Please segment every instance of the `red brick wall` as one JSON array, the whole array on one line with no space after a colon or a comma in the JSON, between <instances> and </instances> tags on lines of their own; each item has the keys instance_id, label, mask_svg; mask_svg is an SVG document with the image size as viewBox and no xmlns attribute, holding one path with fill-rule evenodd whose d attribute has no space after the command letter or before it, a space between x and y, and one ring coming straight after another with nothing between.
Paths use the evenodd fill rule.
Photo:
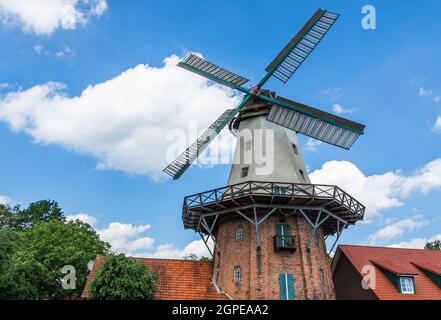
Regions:
<instances>
[{"instance_id":1,"label":"red brick wall","mask_svg":"<svg viewBox=\"0 0 441 320\"><path fill-rule=\"evenodd\" d=\"M220 288L235 299L279 299L279 273L293 273L296 299L335 299L334 289L330 267L327 257L322 231L318 229L318 246L312 240L309 254L306 249L306 245L312 232L312 228L303 217L291 216L280 222L281 215L274 214L262 223L259 227L261 245L260 249L257 248L255 226L243 218L237 215L220 221L216 236L220 255L215 255L215 271L214 275ZM276 252L274 248L274 238L277 223L289 224L291 230L291 234L297 238L297 248L295 252L281 250ZM240 266L242 271L242 280L240 284L235 284L233 280L233 271L235 266ZM244 230L244 239L238 242L234 241L236 229L240 224ZM325 284L321 284L319 272L321 268L324 273Z\"/></svg>"}]
</instances>

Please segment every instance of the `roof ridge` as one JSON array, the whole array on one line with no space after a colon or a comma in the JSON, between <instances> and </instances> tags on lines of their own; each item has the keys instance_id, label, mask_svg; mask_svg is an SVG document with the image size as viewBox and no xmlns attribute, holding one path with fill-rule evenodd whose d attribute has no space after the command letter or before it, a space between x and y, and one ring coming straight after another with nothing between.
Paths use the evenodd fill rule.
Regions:
<instances>
[{"instance_id":1,"label":"roof ridge","mask_svg":"<svg viewBox=\"0 0 441 320\"><path fill-rule=\"evenodd\" d=\"M160 258L142 257L128 257L131 258L141 260L146 260L165 261L175 261L184 262L182 261L194 263L196 262L203 263L213 263L213 261L209 260L192 260L173 258Z\"/></svg>"},{"instance_id":2,"label":"roof ridge","mask_svg":"<svg viewBox=\"0 0 441 320\"><path fill-rule=\"evenodd\" d=\"M380 246L364 245L345 244L341 244L338 246L343 247L355 247L374 248L388 249L403 250L424 251L433 252L441 252L440 250L422 249L413 248L409 248L391 247Z\"/></svg>"}]
</instances>

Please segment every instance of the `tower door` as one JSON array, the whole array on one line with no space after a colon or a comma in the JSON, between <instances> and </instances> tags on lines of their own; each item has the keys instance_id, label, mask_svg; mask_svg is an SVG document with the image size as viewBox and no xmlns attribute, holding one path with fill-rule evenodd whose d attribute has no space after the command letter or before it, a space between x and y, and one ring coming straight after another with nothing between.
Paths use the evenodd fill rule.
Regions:
<instances>
[{"instance_id":1,"label":"tower door","mask_svg":"<svg viewBox=\"0 0 441 320\"><path fill-rule=\"evenodd\" d=\"M293 275L291 274L286 273L282 273L279 275L280 289L280 300L295 300L294 283Z\"/></svg>"}]
</instances>

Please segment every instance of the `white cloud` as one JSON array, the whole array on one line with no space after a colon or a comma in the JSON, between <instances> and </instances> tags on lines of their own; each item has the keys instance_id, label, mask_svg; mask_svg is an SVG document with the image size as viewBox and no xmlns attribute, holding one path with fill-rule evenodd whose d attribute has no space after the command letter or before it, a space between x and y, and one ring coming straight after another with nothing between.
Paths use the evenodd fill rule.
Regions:
<instances>
[{"instance_id":1,"label":"white cloud","mask_svg":"<svg viewBox=\"0 0 441 320\"><path fill-rule=\"evenodd\" d=\"M211 257L210 253L202 240L194 240L189 244L182 250L173 244L164 244L157 247L155 252L151 253L142 253L137 256L141 257L163 258L170 259L180 259L191 254L195 254L198 258L205 257ZM213 250L214 244L211 238L208 242L208 246L210 247L210 250Z\"/></svg>"},{"instance_id":2,"label":"white cloud","mask_svg":"<svg viewBox=\"0 0 441 320\"><path fill-rule=\"evenodd\" d=\"M138 65L105 82L89 86L78 96L68 98L63 84L52 82L34 86L24 91L12 92L0 100L0 120L8 122L13 130L28 133L37 143L48 144L57 144L81 154L92 154L98 161L97 167L101 169L114 169L133 174L145 174L156 180L163 176L162 170L173 155L170 151L174 147L180 151L196 139L200 131L212 124L219 115L239 102L240 97L234 95L233 90L210 82L203 78L176 66L179 58L174 55L165 59L163 67L157 68L146 65ZM234 150L234 139L225 129L221 136L226 144L213 143L211 150L224 149ZM186 134L190 123L197 124L197 128L189 138ZM172 143L167 141L168 137L176 140Z\"/></svg>"},{"instance_id":3,"label":"white cloud","mask_svg":"<svg viewBox=\"0 0 441 320\"><path fill-rule=\"evenodd\" d=\"M427 242L431 242L437 240L441 240L441 233L430 238L415 238L408 241L401 242L390 245L389 247L404 248L418 249L422 249L426 246L425 245Z\"/></svg>"},{"instance_id":4,"label":"white cloud","mask_svg":"<svg viewBox=\"0 0 441 320\"><path fill-rule=\"evenodd\" d=\"M437 131L441 132L441 116L437 116L437 117L433 126L433 128L436 132Z\"/></svg>"},{"instance_id":5,"label":"white cloud","mask_svg":"<svg viewBox=\"0 0 441 320\"><path fill-rule=\"evenodd\" d=\"M420 87L419 89L418 96L429 96L433 93L432 90L428 89L423 88L425 87Z\"/></svg>"},{"instance_id":6,"label":"white cloud","mask_svg":"<svg viewBox=\"0 0 441 320\"><path fill-rule=\"evenodd\" d=\"M330 161L325 163L321 168L314 171L309 175L312 182L320 184L330 184L337 185L350 194L366 206L366 220L386 209L400 206L405 198L415 191L426 193L437 188L441 188L441 158L428 163L423 167L419 169L412 175L402 175L399 171L367 176L353 163L346 161Z\"/></svg>"},{"instance_id":7,"label":"white cloud","mask_svg":"<svg viewBox=\"0 0 441 320\"><path fill-rule=\"evenodd\" d=\"M434 99L435 102L440 102L441 100L441 96L436 96Z\"/></svg>"},{"instance_id":8,"label":"white cloud","mask_svg":"<svg viewBox=\"0 0 441 320\"><path fill-rule=\"evenodd\" d=\"M308 139L306 143L306 150L313 152L318 152L318 146L319 146L323 143L320 141L312 138L308 138Z\"/></svg>"},{"instance_id":9,"label":"white cloud","mask_svg":"<svg viewBox=\"0 0 441 320\"><path fill-rule=\"evenodd\" d=\"M0 22L7 25L18 25L26 32L31 32L40 35L51 35L55 30L59 28L67 30L75 29L79 25L85 25L92 16L100 16L107 10L107 0L11 0L0 0Z\"/></svg>"},{"instance_id":10,"label":"white cloud","mask_svg":"<svg viewBox=\"0 0 441 320\"><path fill-rule=\"evenodd\" d=\"M136 252L140 250L150 249L153 245L154 241L153 238L141 236L144 232L148 231L152 227L149 225L143 225L135 226L135 225L118 222L111 222L106 228L97 230L99 235L102 240L110 243L113 251L125 253L131 255Z\"/></svg>"},{"instance_id":11,"label":"white cloud","mask_svg":"<svg viewBox=\"0 0 441 320\"><path fill-rule=\"evenodd\" d=\"M3 205L11 205L12 203L12 199L9 197L4 195L0 195L0 204Z\"/></svg>"},{"instance_id":12,"label":"white cloud","mask_svg":"<svg viewBox=\"0 0 441 320\"><path fill-rule=\"evenodd\" d=\"M96 224L97 220L96 218L88 214L84 213L79 213L77 214L65 216L68 221L72 221L79 220L92 226Z\"/></svg>"},{"instance_id":13,"label":"white cloud","mask_svg":"<svg viewBox=\"0 0 441 320\"><path fill-rule=\"evenodd\" d=\"M423 226L427 225L428 223L427 221L423 220L421 216L417 216L413 218L403 219L390 224L380 229L369 237L370 244L377 243L379 240L387 242L391 240L401 236L406 232L414 230Z\"/></svg>"},{"instance_id":14,"label":"white cloud","mask_svg":"<svg viewBox=\"0 0 441 320\"><path fill-rule=\"evenodd\" d=\"M35 51L38 55L42 55L47 56L60 58L65 57L67 58L75 56L75 51L68 46L64 46L64 48L60 50L54 52L49 50L38 44L33 47L34 53Z\"/></svg>"},{"instance_id":15,"label":"white cloud","mask_svg":"<svg viewBox=\"0 0 441 320\"><path fill-rule=\"evenodd\" d=\"M344 108L344 107L339 104L333 104L332 107L333 111L338 114L343 114L347 113L348 114L352 113L357 110L355 108L349 109Z\"/></svg>"},{"instance_id":16,"label":"white cloud","mask_svg":"<svg viewBox=\"0 0 441 320\"><path fill-rule=\"evenodd\" d=\"M151 226L147 224L141 225L134 225L129 223L115 222L110 222L107 227L101 229L97 228L96 230L102 240L110 243L112 251L125 254L129 256L136 257L168 258L181 259L190 254L195 254L199 257L209 257L210 254L202 240L194 240L182 249L171 243L161 244L155 247L154 245L155 241L152 237L147 236L145 233L151 229ZM93 216L83 213L72 215L66 217L68 221L79 219L81 221L94 225L97 223L97 219ZM214 244L210 239L207 244L213 249Z\"/></svg>"}]
</instances>

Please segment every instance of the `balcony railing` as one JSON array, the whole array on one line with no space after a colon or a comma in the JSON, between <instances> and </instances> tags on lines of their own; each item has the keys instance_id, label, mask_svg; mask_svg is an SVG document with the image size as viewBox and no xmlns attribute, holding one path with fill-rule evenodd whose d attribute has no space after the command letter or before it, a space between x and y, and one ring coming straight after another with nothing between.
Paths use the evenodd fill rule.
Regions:
<instances>
[{"instance_id":1,"label":"balcony railing","mask_svg":"<svg viewBox=\"0 0 441 320\"><path fill-rule=\"evenodd\" d=\"M288 250L295 251L296 249L296 238L293 236L281 235L278 235L274 236L274 241L275 249L276 251L281 250Z\"/></svg>"}]
</instances>

